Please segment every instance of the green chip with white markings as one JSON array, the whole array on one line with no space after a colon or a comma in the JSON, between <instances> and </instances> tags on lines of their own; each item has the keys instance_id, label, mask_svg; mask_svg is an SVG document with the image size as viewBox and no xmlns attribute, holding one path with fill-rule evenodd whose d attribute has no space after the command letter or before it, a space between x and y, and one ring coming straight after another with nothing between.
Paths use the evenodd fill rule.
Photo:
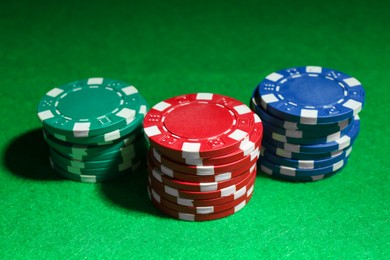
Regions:
<instances>
[{"instance_id":1,"label":"green chip with white markings","mask_svg":"<svg viewBox=\"0 0 390 260\"><path fill-rule=\"evenodd\" d=\"M81 145L69 143L56 139L55 137L49 134L44 130L43 132L44 138L50 147L71 158L79 160L85 160L89 158L96 156L117 152L121 149L129 146L133 146L139 142L144 143L146 147L146 141L144 137L143 131L138 130L113 143L109 145Z\"/></svg>"},{"instance_id":2,"label":"green chip with white markings","mask_svg":"<svg viewBox=\"0 0 390 260\"><path fill-rule=\"evenodd\" d=\"M128 120L126 123L119 128L111 131L104 132L100 134L86 137L76 137L73 135L60 134L52 129L45 126L45 130L55 137L57 139L62 141L71 143L75 144L92 145L100 145L111 144L136 131L142 128L142 122L144 117L148 110L148 106L145 100L142 96L139 96L139 107L135 110L135 114L133 118Z\"/></svg>"},{"instance_id":3,"label":"green chip with white markings","mask_svg":"<svg viewBox=\"0 0 390 260\"><path fill-rule=\"evenodd\" d=\"M77 138L84 138L114 131L124 127L134 120L140 108L140 95L135 87L122 81L103 78L90 78L69 83L51 90L44 96L38 106L38 116L46 129L52 133Z\"/></svg>"},{"instance_id":4,"label":"green chip with white markings","mask_svg":"<svg viewBox=\"0 0 390 260\"><path fill-rule=\"evenodd\" d=\"M61 155L54 150L50 151L51 160L57 165L63 169L76 174L86 173L98 175L114 173L123 171L145 160L142 158L141 153L139 155L133 154L131 155L119 156L110 160L87 161L83 161L73 160L65 157Z\"/></svg>"},{"instance_id":5,"label":"green chip with white markings","mask_svg":"<svg viewBox=\"0 0 390 260\"><path fill-rule=\"evenodd\" d=\"M131 172L135 171L139 168L140 164L136 164L129 168L123 171L111 173L99 174L92 173L90 174L84 174L86 173L78 174L72 173L68 171L63 169L57 165L52 161L50 161L52 167L57 173L65 178L70 179L76 181L88 183L93 183L104 182L112 180L124 175L127 172L131 173Z\"/></svg>"},{"instance_id":6,"label":"green chip with white markings","mask_svg":"<svg viewBox=\"0 0 390 260\"><path fill-rule=\"evenodd\" d=\"M38 106L38 116L43 125L43 135L50 148L50 163L55 171L66 178L82 182L103 182L116 178L126 173L130 173L145 162L148 144L144 135L142 123L148 109L147 101L140 95L135 87L122 81L104 78L90 78L83 80L75 81L50 90L41 100Z\"/></svg>"}]
</instances>

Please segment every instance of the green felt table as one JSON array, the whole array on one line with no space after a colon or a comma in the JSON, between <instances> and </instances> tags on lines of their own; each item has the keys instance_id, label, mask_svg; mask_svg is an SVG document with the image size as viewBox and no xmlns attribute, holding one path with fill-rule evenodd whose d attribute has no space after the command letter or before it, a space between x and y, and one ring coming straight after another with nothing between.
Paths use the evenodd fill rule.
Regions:
<instances>
[{"instance_id":1,"label":"green felt table","mask_svg":"<svg viewBox=\"0 0 390 260\"><path fill-rule=\"evenodd\" d=\"M0 173L0 258L38 259L101 258L169 259L232 258L314 258L381 259L389 255L390 213L389 109L390 99L389 76L390 61L389 4L379 1L225 1L155 1L151 0L121 1L75 1L14 0L0 2L0 119L0 138L2 158ZM41 135L41 125L36 115L37 104L43 95L52 88L74 80L98 76L124 80L135 85L151 105L175 95L197 92L208 92L228 95L247 103L253 89L266 75L279 69L303 65L318 65L336 69L352 75L361 81L366 91L366 104L361 114L361 130L346 168L334 177L314 183L293 183L277 181L258 173L253 198L243 210L232 216L220 220L198 223L175 220L160 213L148 200L146 189L146 168L115 181L101 184L85 184L59 178L48 166L48 149Z\"/></svg>"}]
</instances>

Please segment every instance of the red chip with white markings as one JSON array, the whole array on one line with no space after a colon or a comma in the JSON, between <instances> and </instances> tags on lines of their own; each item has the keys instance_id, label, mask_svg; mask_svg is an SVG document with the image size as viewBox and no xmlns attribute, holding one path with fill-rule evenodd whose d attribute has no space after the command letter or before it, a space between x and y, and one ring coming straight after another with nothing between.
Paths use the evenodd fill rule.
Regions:
<instances>
[{"instance_id":1,"label":"red chip with white markings","mask_svg":"<svg viewBox=\"0 0 390 260\"><path fill-rule=\"evenodd\" d=\"M183 164L190 165L212 165L227 164L241 159L248 155L261 145L263 134L263 125L261 120L255 115L255 123L254 128L250 134L248 140L241 142L239 148L232 152L222 155L216 157L202 158L183 158L180 156L174 156L174 154L165 154L160 150L156 147L151 144L152 147L160 153L160 154L170 158L172 160Z\"/></svg>"},{"instance_id":2,"label":"red chip with white markings","mask_svg":"<svg viewBox=\"0 0 390 260\"><path fill-rule=\"evenodd\" d=\"M253 190L255 179L253 180L243 187L232 194L221 198L211 199L204 199L200 200L188 199L174 196L165 192L164 189L158 189L161 187L152 187L150 181L148 184L150 189L151 189L155 192L160 196L167 200L179 205L191 207L205 207L218 205L228 203L238 199L239 198L246 195L247 196L254 191Z\"/></svg>"},{"instance_id":3,"label":"red chip with white markings","mask_svg":"<svg viewBox=\"0 0 390 260\"><path fill-rule=\"evenodd\" d=\"M172 178L183 181L192 182L199 182L197 183L206 182L219 182L229 180L243 174L248 170L252 171L256 165L256 161L252 164L245 165L245 166L234 170L221 173L213 175L208 175L202 176L190 174L183 173L178 171L174 171L174 170L158 162L151 153L149 153L148 160L148 165L152 168L156 168L164 174Z\"/></svg>"},{"instance_id":4,"label":"red chip with white markings","mask_svg":"<svg viewBox=\"0 0 390 260\"><path fill-rule=\"evenodd\" d=\"M206 215L228 210L233 208L245 201L252 196L252 193L246 194L245 195L240 197L235 200L223 204L207 206L196 207L179 205L164 198L152 189L151 192L152 197L163 206L169 209L180 212L193 214Z\"/></svg>"},{"instance_id":5,"label":"red chip with white markings","mask_svg":"<svg viewBox=\"0 0 390 260\"><path fill-rule=\"evenodd\" d=\"M148 155L148 193L153 204L164 213L178 219L193 221L200 221L217 219L233 214L245 206L252 196L257 170L257 160L259 156L263 134L263 125L261 119L244 104L233 98L216 94L204 93L182 95L171 98L156 104L147 114L144 119L144 132L150 143Z\"/></svg>"},{"instance_id":6,"label":"red chip with white markings","mask_svg":"<svg viewBox=\"0 0 390 260\"><path fill-rule=\"evenodd\" d=\"M260 119L244 104L233 98L216 94L206 93L199 93L195 94L188 94L171 98L156 104L146 115L144 121L144 130L152 145L168 155L179 156L183 158L205 158L218 156L233 152L239 148L241 143L245 141L254 128L255 121Z\"/></svg>"},{"instance_id":7,"label":"red chip with white markings","mask_svg":"<svg viewBox=\"0 0 390 260\"><path fill-rule=\"evenodd\" d=\"M245 166L246 165L252 164L257 161L260 152L258 147L248 155L239 160L227 164L213 165L187 165L178 163L171 160L159 154L154 148L149 150L149 153L153 153L154 158L160 163L174 170L185 173L190 174L202 176L214 175L220 173L231 171Z\"/></svg>"},{"instance_id":8,"label":"red chip with white markings","mask_svg":"<svg viewBox=\"0 0 390 260\"><path fill-rule=\"evenodd\" d=\"M243 174L229 180L224 181L220 182L200 182L202 183L194 182L188 182L184 181L176 180L162 173L156 168L152 169L153 168L148 167L148 172L152 177L160 182L173 188L184 190L193 191L205 192L210 191L214 191L222 189L233 185L240 182L248 177L253 172L249 170Z\"/></svg>"},{"instance_id":9,"label":"red chip with white markings","mask_svg":"<svg viewBox=\"0 0 390 260\"><path fill-rule=\"evenodd\" d=\"M212 199L224 197L233 194L238 190L245 186L253 180L256 176L256 171L254 171L246 178L240 182L225 188L214 191L199 192L195 191L182 190L174 188L168 185L166 185L160 182L151 175L149 175L150 185L153 187L157 187L164 190L167 193L174 196L179 197L191 199Z\"/></svg>"},{"instance_id":10,"label":"red chip with white markings","mask_svg":"<svg viewBox=\"0 0 390 260\"><path fill-rule=\"evenodd\" d=\"M192 221L205 221L214 220L226 217L234 214L239 211L250 201L251 197L251 195L245 200L236 206L227 210L219 212L208 214L194 214L188 213L172 210L163 205L159 202L152 196L150 191L148 189L149 197L150 199L155 206L157 208L164 213L168 215L181 220Z\"/></svg>"}]
</instances>

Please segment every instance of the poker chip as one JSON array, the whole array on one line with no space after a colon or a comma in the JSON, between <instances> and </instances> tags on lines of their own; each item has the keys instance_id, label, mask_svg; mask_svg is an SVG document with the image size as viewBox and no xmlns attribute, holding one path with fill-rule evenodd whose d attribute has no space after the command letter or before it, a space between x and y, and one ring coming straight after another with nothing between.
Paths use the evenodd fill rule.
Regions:
<instances>
[{"instance_id":1,"label":"poker chip","mask_svg":"<svg viewBox=\"0 0 390 260\"><path fill-rule=\"evenodd\" d=\"M133 144L137 142L144 142L143 133L140 128L140 130L127 136L126 138L120 140L109 145L85 145L69 143L57 139L48 133L43 129L44 138L50 147L69 157L78 159L79 160L86 159L89 157L94 157L98 155L107 154L118 151L123 148Z\"/></svg>"},{"instance_id":2,"label":"poker chip","mask_svg":"<svg viewBox=\"0 0 390 260\"><path fill-rule=\"evenodd\" d=\"M270 172L284 175L288 176L299 177L307 177L325 174L329 174L336 171L340 169L345 165L346 165L348 158L345 158L332 164L331 165L319 168L305 169L290 167L285 166L276 164L269 161L265 158L262 158L260 164L262 168L263 171L266 167Z\"/></svg>"},{"instance_id":3,"label":"poker chip","mask_svg":"<svg viewBox=\"0 0 390 260\"><path fill-rule=\"evenodd\" d=\"M322 131L326 130L331 129L330 132L335 132L342 129L344 125L348 125L352 121L352 117L342 121L333 123L326 123L308 124L304 124L297 122L293 122L276 117L270 114L266 111L259 105L257 105L261 103L257 100L257 87L252 95L250 105L251 109L255 111L259 115L263 121L267 122L274 126L287 130L285 131L298 130L311 130L305 133L313 133L315 134L314 130L318 131L318 130ZM291 137L295 137L294 135Z\"/></svg>"},{"instance_id":4,"label":"poker chip","mask_svg":"<svg viewBox=\"0 0 390 260\"><path fill-rule=\"evenodd\" d=\"M103 78L90 78L83 80L75 81L53 89L49 91L42 98L38 106L38 117L41 121L43 126L43 135L50 148L50 163L56 172L66 178L77 181L93 183L111 180L136 169L146 161L147 142L143 134L142 122L148 109L147 103L135 87L122 81Z\"/></svg>"},{"instance_id":5,"label":"poker chip","mask_svg":"<svg viewBox=\"0 0 390 260\"><path fill-rule=\"evenodd\" d=\"M54 162L50 161L52 169L63 177L66 178L76 181L87 183L96 183L109 181L114 179L120 177L128 172L128 171L115 172L110 174L99 175L91 174L75 174L61 168L57 166ZM129 171L134 171L138 169L141 164L139 161L138 163L131 167Z\"/></svg>"},{"instance_id":6,"label":"poker chip","mask_svg":"<svg viewBox=\"0 0 390 260\"><path fill-rule=\"evenodd\" d=\"M252 171L256 166L256 162L252 165L247 165L238 169L218 174L201 176L197 175L183 173L175 171L171 169L166 166L159 163L155 160L153 156L148 156L148 163L149 167L156 168L164 174L170 177L178 180L192 182L196 183L207 182L218 182L228 180L243 174L250 169Z\"/></svg>"},{"instance_id":7,"label":"poker chip","mask_svg":"<svg viewBox=\"0 0 390 260\"><path fill-rule=\"evenodd\" d=\"M263 165L261 165L261 171L272 178L291 182L313 182L323 180L332 176L333 176L339 172L342 168L330 173L326 174L322 174L310 176L291 176L283 174L277 173L279 172L274 172L268 168Z\"/></svg>"},{"instance_id":8,"label":"poker chip","mask_svg":"<svg viewBox=\"0 0 390 260\"><path fill-rule=\"evenodd\" d=\"M272 140L272 144L283 149L291 152L300 153L300 152L307 153L319 153L332 152L336 151L341 150L353 144L358 135L360 128L360 120L358 116L355 116L354 123L351 129L346 133L339 138L334 141L330 142L326 142L321 143L307 144L297 145L299 144L293 144L281 141L278 141L274 139Z\"/></svg>"},{"instance_id":9,"label":"poker chip","mask_svg":"<svg viewBox=\"0 0 390 260\"><path fill-rule=\"evenodd\" d=\"M324 140L324 138L332 138L337 132L340 136L346 134L350 130L353 125L353 121L346 120L336 127L329 128L315 129L315 131L288 130L275 126L263 120L263 125L267 125L267 129L271 129L271 132L265 134L271 135L275 135L284 136L284 138L296 139L300 140L305 139L313 140L311 139L319 139Z\"/></svg>"},{"instance_id":10,"label":"poker chip","mask_svg":"<svg viewBox=\"0 0 390 260\"><path fill-rule=\"evenodd\" d=\"M307 169L311 169L324 167L329 166L335 163L348 157L352 150L352 146L344 150L339 151L332 155L323 159L300 160L295 159L291 159L278 156L273 153L268 151L265 147L262 147L261 156L267 160L275 164L281 165L294 168Z\"/></svg>"},{"instance_id":11,"label":"poker chip","mask_svg":"<svg viewBox=\"0 0 390 260\"><path fill-rule=\"evenodd\" d=\"M239 205L245 201L245 202L252 196L252 192L246 196L242 196L232 201L217 205L209 206L199 206L195 207L189 206L184 206L170 201L161 196L156 192L152 190L151 192L153 199L159 203L166 208L176 211L184 213L203 215L208 215L229 210Z\"/></svg>"},{"instance_id":12,"label":"poker chip","mask_svg":"<svg viewBox=\"0 0 390 260\"><path fill-rule=\"evenodd\" d=\"M152 177L165 185L178 189L189 190L202 192L207 191L212 191L219 190L224 188L229 187L246 179L253 171L248 170L248 171L236 177L232 178L228 180L217 182L201 182L197 183L178 180L165 175L157 169L155 168L153 169L149 169L149 173Z\"/></svg>"},{"instance_id":13,"label":"poker chip","mask_svg":"<svg viewBox=\"0 0 390 260\"><path fill-rule=\"evenodd\" d=\"M84 137L93 136L119 129L127 125L128 121L135 118L137 109L140 105L140 96L137 89L132 86L120 81L100 78L89 78L89 79L72 82L60 87L50 90L42 99L38 107L38 116L47 130L52 131L58 134L71 135L77 137Z\"/></svg>"},{"instance_id":14,"label":"poker chip","mask_svg":"<svg viewBox=\"0 0 390 260\"><path fill-rule=\"evenodd\" d=\"M248 138L253 129L257 119L252 112L249 107L239 101L232 98L216 94L206 93L198 93L196 94L190 94L174 97L156 104L147 114L144 120L144 130L151 144L163 153L169 155L178 156L184 158L206 158L224 155L232 152L238 149Z\"/></svg>"},{"instance_id":15,"label":"poker chip","mask_svg":"<svg viewBox=\"0 0 390 260\"><path fill-rule=\"evenodd\" d=\"M152 203L165 214L181 220L196 221L214 220L234 214L248 203L252 195L257 169L257 160L260 153L263 130L262 121L251 109L241 102L230 97L208 93L196 93L178 96L159 102L146 114L143 125L145 134L150 144L148 155L148 190Z\"/></svg>"},{"instance_id":16,"label":"poker chip","mask_svg":"<svg viewBox=\"0 0 390 260\"><path fill-rule=\"evenodd\" d=\"M162 205L160 201L156 200L156 198L152 196L148 188L148 190L149 198L156 207L157 208L164 213L170 216L181 220L190 221L207 221L214 220L230 216L241 210L248 203L252 196L253 195L249 195L246 200L245 200L236 206L227 210L215 213L205 214L194 214L182 212L174 210Z\"/></svg>"},{"instance_id":17,"label":"poker chip","mask_svg":"<svg viewBox=\"0 0 390 260\"><path fill-rule=\"evenodd\" d=\"M207 165L187 165L178 163L165 157L158 153L156 149L152 148L151 151L154 157L159 163L164 165L179 172L203 176L206 175L212 175L220 173L232 171L236 169L240 168L246 165L250 165L257 161L260 152L258 148L257 148L252 152L248 155L236 161L229 163L225 164Z\"/></svg>"},{"instance_id":18,"label":"poker chip","mask_svg":"<svg viewBox=\"0 0 390 260\"><path fill-rule=\"evenodd\" d=\"M164 192L172 196L188 199L195 200L202 200L219 199L233 194L244 187L248 186L249 183L254 183L256 176L256 168L242 180L240 182L224 188L215 190L207 191L196 191L180 189L174 188L161 182L153 176L154 175L149 174L149 186L157 190L164 190Z\"/></svg>"},{"instance_id":19,"label":"poker chip","mask_svg":"<svg viewBox=\"0 0 390 260\"><path fill-rule=\"evenodd\" d=\"M317 66L307 66L287 69L272 73L265 78L258 86L257 90L260 101L260 105L267 111L280 118L304 124L331 123L339 122L357 115L363 107L365 95L364 89L358 80L341 72Z\"/></svg>"},{"instance_id":20,"label":"poker chip","mask_svg":"<svg viewBox=\"0 0 390 260\"><path fill-rule=\"evenodd\" d=\"M269 140L264 140L262 144L262 146L276 155L281 157L286 158L301 160L321 159L325 159L334 156L340 152L349 148L351 147L347 147L341 150L333 151L335 152L315 153L307 153L299 152L301 153L296 153L289 151L283 149L272 145L267 141Z\"/></svg>"},{"instance_id":21,"label":"poker chip","mask_svg":"<svg viewBox=\"0 0 390 260\"><path fill-rule=\"evenodd\" d=\"M126 155L122 155L112 158L114 159L102 160L90 160L84 161L76 160L69 158L66 157L60 154L53 149L50 149L50 154L53 161L60 165L64 165L77 168L84 169L110 168L116 166L127 165L125 164L130 163L134 160L138 160L141 158L137 158L135 153Z\"/></svg>"},{"instance_id":22,"label":"poker chip","mask_svg":"<svg viewBox=\"0 0 390 260\"><path fill-rule=\"evenodd\" d=\"M261 143L263 132L263 126L261 121L259 121L259 118L255 118L256 121L253 130L250 134L248 139L241 143L239 148L232 152L222 155L216 157L202 158L182 158L179 156L175 156L169 155L167 156L171 158L175 161L184 164L201 166L226 164L234 162L241 159L255 151L258 146L259 148Z\"/></svg>"},{"instance_id":23,"label":"poker chip","mask_svg":"<svg viewBox=\"0 0 390 260\"><path fill-rule=\"evenodd\" d=\"M151 184L150 185L152 188L156 186L160 189L164 189L168 194L179 197L196 200L222 198L220 197L228 196L234 193L243 187L248 183L252 181L256 176L256 170L250 174L250 175L240 182L236 184L217 190L200 192L196 191L180 189L174 188L161 182L152 175L149 174L149 180Z\"/></svg>"},{"instance_id":24,"label":"poker chip","mask_svg":"<svg viewBox=\"0 0 390 260\"><path fill-rule=\"evenodd\" d=\"M82 161L93 161L121 159L129 156L133 156L138 151L144 151L141 153L145 154L147 142L142 135L137 135L135 140L131 142L120 143L122 144L114 149L108 148L112 145L104 145L108 146L107 149L96 149L98 148L102 148L102 146L97 147L93 145L90 149L88 146L84 146L81 150L79 145L77 149L73 149L70 151L67 149L63 149L64 147L53 145L56 142L50 141L47 137L46 139L52 149L61 155L71 160ZM128 141L134 138L127 138Z\"/></svg>"},{"instance_id":25,"label":"poker chip","mask_svg":"<svg viewBox=\"0 0 390 260\"><path fill-rule=\"evenodd\" d=\"M163 189L158 189L161 187L155 186L153 191L157 193L162 197L170 201L179 205L187 206L192 207L208 207L223 204L230 202L232 202L237 199L245 195L246 194L247 196L253 192L254 182L250 182L250 183L230 195L219 198L213 199L196 200L179 197L178 196L174 196L168 193Z\"/></svg>"},{"instance_id":26,"label":"poker chip","mask_svg":"<svg viewBox=\"0 0 390 260\"><path fill-rule=\"evenodd\" d=\"M350 124L350 126L348 126L341 131L335 132L329 135L324 136L315 138L297 138L291 137L274 132L268 132L263 135L266 135L270 139L281 142L286 143L301 145L307 145L320 144L332 142L339 140L341 136L348 135L349 131L353 124Z\"/></svg>"},{"instance_id":27,"label":"poker chip","mask_svg":"<svg viewBox=\"0 0 390 260\"><path fill-rule=\"evenodd\" d=\"M314 66L306 66L286 69L272 73L265 78L255 89L250 100L250 107L263 120L264 134L262 141L262 148L258 162L258 166L262 172L274 178L290 181L307 182L321 180L334 175L345 167L352 150L352 146L358 136L360 129L360 120L358 113L362 110L365 99L365 93L360 81L344 73L335 70Z\"/></svg>"},{"instance_id":28,"label":"poker chip","mask_svg":"<svg viewBox=\"0 0 390 260\"><path fill-rule=\"evenodd\" d=\"M64 141L70 143L79 144L92 145L111 144L118 140L125 138L130 134L138 131L140 126L142 125L142 121L147 111L147 106L146 102L143 98L139 98L141 103L133 118L127 120L125 125L119 129L93 136L84 137L84 136L67 135L59 134L53 131L49 128L45 128L47 132L53 135L56 139Z\"/></svg>"}]
</instances>

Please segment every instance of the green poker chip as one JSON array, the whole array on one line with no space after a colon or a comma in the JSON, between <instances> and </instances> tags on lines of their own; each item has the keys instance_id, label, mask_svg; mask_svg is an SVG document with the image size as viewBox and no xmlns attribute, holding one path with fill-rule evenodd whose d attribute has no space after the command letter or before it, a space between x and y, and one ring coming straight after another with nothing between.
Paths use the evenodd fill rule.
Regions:
<instances>
[{"instance_id":1,"label":"green poker chip","mask_svg":"<svg viewBox=\"0 0 390 260\"><path fill-rule=\"evenodd\" d=\"M138 158L133 160L129 160L125 162L107 165L107 167L95 168L80 168L73 166L68 165L68 163L63 163L58 161L52 156L51 155L51 159L53 163L63 170L73 174L84 175L94 175L98 176L115 175L121 172L127 171L136 165L142 163L142 160Z\"/></svg>"},{"instance_id":2,"label":"green poker chip","mask_svg":"<svg viewBox=\"0 0 390 260\"><path fill-rule=\"evenodd\" d=\"M51 165L54 171L56 172L63 177L69 179L80 182L89 183L93 183L106 182L115 179L124 175L127 173L130 174L134 171L138 169L140 165L137 164L126 170L125 171L108 174L103 175L87 174L77 174L71 173L61 168L51 161Z\"/></svg>"},{"instance_id":3,"label":"green poker chip","mask_svg":"<svg viewBox=\"0 0 390 260\"><path fill-rule=\"evenodd\" d=\"M74 144L67 142L62 141L56 138L48 133L44 129L43 134L45 139L49 146L54 149L65 155L70 156L76 159L81 160L84 158L88 158L88 156L94 156L103 154L107 154L113 152L118 151L119 149L137 142L142 139L145 139L141 126L138 129L126 136L108 145L107 144L101 145L86 145Z\"/></svg>"},{"instance_id":4,"label":"green poker chip","mask_svg":"<svg viewBox=\"0 0 390 260\"><path fill-rule=\"evenodd\" d=\"M53 149L50 150L50 154L52 159L56 164L61 165L67 166L75 168L86 169L110 168L114 169L121 165L125 165L131 163L142 160L146 153L146 149L144 147L143 151L136 151L139 153L133 153L123 154L121 153L117 156L111 159L99 160L85 160L83 161L79 160L71 159L62 155Z\"/></svg>"},{"instance_id":5,"label":"green poker chip","mask_svg":"<svg viewBox=\"0 0 390 260\"><path fill-rule=\"evenodd\" d=\"M123 157L132 156L135 154L140 154L146 157L147 142L143 136L139 136L140 138L135 141L131 143L114 150L108 152L92 153L67 153L63 151L55 149L56 148L50 147L55 151L65 157L73 160L84 161L84 162L88 161L111 160L119 157Z\"/></svg>"},{"instance_id":6,"label":"green poker chip","mask_svg":"<svg viewBox=\"0 0 390 260\"><path fill-rule=\"evenodd\" d=\"M140 95L135 87L121 81L102 78L90 78L69 83L51 90L44 96L38 106L38 116L46 129L52 133L79 138L84 138L110 132L124 127L137 116L137 112L140 106Z\"/></svg>"},{"instance_id":7,"label":"green poker chip","mask_svg":"<svg viewBox=\"0 0 390 260\"><path fill-rule=\"evenodd\" d=\"M90 145L99 145L110 144L115 143L115 141L119 140L131 133L138 130L142 127L142 122L147 111L148 107L146 102L143 97L139 97L140 105L136 113L135 117L128 121L126 123L122 128L92 136L84 137L76 137L73 135L66 135L58 133L59 132L52 131L53 129L45 127L46 131L52 135L57 139L66 142L75 144Z\"/></svg>"},{"instance_id":8,"label":"green poker chip","mask_svg":"<svg viewBox=\"0 0 390 260\"><path fill-rule=\"evenodd\" d=\"M91 78L83 80L76 81L51 90L42 98L38 106L38 116L43 125L43 135L50 148L50 162L54 170L63 177L82 182L98 182L109 181L135 169L146 162L148 143L144 135L142 124L144 118L148 110L148 104L135 87L122 81L103 78Z\"/></svg>"}]
</instances>

